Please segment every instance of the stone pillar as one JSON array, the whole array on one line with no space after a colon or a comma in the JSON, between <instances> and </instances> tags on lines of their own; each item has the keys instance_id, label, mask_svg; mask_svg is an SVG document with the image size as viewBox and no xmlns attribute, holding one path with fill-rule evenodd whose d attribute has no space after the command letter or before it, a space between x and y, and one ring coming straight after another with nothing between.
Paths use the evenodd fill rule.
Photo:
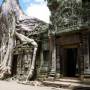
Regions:
<instances>
[{"instance_id":1,"label":"stone pillar","mask_svg":"<svg viewBox=\"0 0 90 90\"><path fill-rule=\"evenodd\" d=\"M90 74L90 64L89 51L89 39L88 34L85 38L84 43L85 41L84 48L84 74Z\"/></svg>"},{"instance_id":2,"label":"stone pillar","mask_svg":"<svg viewBox=\"0 0 90 90\"><path fill-rule=\"evenodd\" d=\"M57 45L56 48L56 54L57 52L56 57L56 78L60 78L60 45Z\"/></svg>"},{"instance_id":3,"label":"stone pillar","mask_svg":"<svg viewBox=\"0 0 90 90\"><path fill-rule=\"evenodd\" d=\"M50 35L49 39L50 41L50 61L51 65L50 70L50 76L53 76L54 77L56 73L56 48L55 37L53 36L52 38Z\"/></svg>"},{"instance_id":4,"label":"stone pillar","mask_svg":"<svg viewBox=\"0 0 90 90\"><path fill-rule=\"evenodd\" d=\"M90 74L90 70L89 59L89 42L87 33L85 33L79 36L81 36L80 39L81 39L80 42L81 40L80 45L80 71L81 79L83 79L85 73L86 74Z\"/></svg>"},{"instance_id":5,"label":"stone pillar","mask_svg":"<svg viewBox=\"0 0 90 90\"><path fill-rule=\"evenodd\" d=\"M43 55L42 42L40 44L41 48L40 49L40 58L39 59L41 60L37 61L38 68L37 73L37 77L40 78L41 76L41 72L42 74L43 68L44 60Z\"/></svg>"},{"instance_id":6,"label":"stone pillar","mask_svg":"<svg viewBox=\"0 0 90 90\"><path fill-rule=\"evenodd\" d=\"M48 74L50 74L51 68L52 55L52 37L53 36L49 35L49 65L48 70Z\"/></svg>"},{"instance_id":7,"label":"stone pillar","mask_svg":"<svg viewBox=\"0 0 90 90\"><path fill-rule=\"evenodd\" d=\"M40 73L43 69L44 60L43 57L43 51L41 47L40 58Z\"/></svg>"},{"instance_id":8,"label":"stone pillar","mask_svg":"<svg viewBox=\"0 0 90 90\"><path fill-rule=\"evenodd\" d=\"M79 56L79 67L80 79L82 80L83 79L84 71L84 41L83 43L84 39L83 41L83 36L84 35L80 34L80 41L79 54L80 58Z\"/></svg>"}]
</instances>

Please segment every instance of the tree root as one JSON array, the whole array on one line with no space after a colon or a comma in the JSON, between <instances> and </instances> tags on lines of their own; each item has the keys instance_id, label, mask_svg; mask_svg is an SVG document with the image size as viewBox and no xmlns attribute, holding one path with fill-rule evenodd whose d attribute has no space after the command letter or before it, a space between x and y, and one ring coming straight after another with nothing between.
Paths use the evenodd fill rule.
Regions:
<instances>
[{"instance_id":1,"label":"tree root","mask_svg":"<svg viewBox=\"0 0 90 90\"><path fill-rule=\"evenodd\" d=\"M4 67L3 70L1 66L0 70L0 79L2 80L6 78L11 75L11 68L7 66L8 67Z\"/></svg>"}]
</instances>

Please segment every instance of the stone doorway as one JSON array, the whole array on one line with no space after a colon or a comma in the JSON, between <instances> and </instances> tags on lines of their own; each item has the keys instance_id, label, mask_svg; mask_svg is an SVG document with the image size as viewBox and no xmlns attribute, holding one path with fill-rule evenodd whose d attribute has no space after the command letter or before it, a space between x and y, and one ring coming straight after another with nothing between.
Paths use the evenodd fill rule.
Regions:
<instances>
[{"instance_id":1,"label":"stone doorway","mask_svg":"<svg viewBox=\"0 0 90 90\"><path fill-rule=\"evenodd\" d=\"M67 48L63 49L65 50L64 56L65 54L64 63L63 61L64 65L63 68L63 72L65 77L76 77L76 73L77 71L76 67L77 63L77 48Z\"/></svg>"}]
</instances>

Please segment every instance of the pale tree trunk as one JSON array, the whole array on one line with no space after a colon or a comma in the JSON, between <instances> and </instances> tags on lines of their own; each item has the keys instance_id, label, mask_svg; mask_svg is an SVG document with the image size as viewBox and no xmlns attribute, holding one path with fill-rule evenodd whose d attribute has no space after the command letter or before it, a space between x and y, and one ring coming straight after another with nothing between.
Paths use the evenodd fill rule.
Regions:
<instances>
[{"instance_id":1,"label":"pale tree trunk","mask_svg":"<svg viewBox=\"0 0 90 90\"><path fill-rule=\"evenodd\" d=\"M5 34L3 34L3 37L1 43L2 41L0 51L1 55L1 59L0 64L2 62L4 57L6 45L5 38Z\"/></svg>"},{"instance_id":2,"label":"pale tree trunk","mask_svg":"<svg viewBox=\"0 0 90 90\"><path fill-rule=\"evenodd\" d=\"M0 26L2 30L1 31L3 32L1 46L0 50L1 56L1 60L0 64L1 62L0 69L0 78L3 79L9 75L11 74L12 59L13 52L14 38L15 30L16 18L19 19L23 18L25 16L21 9L20 9L19 5L18 1L19 2L18 0L12 0L14 1L10 0L3 0L3 3L0 8L1 8L0 17L1 22L0 20Z\"/></svg>"},{"instance_id":3,"label":"pale tree trunk","mask_svg":"<svg viewBox=\"0 0 90 90\"><path fill-rule=\"evenodd\" d=\"M5 2L4 1L1 8L0 19L1 21L2 16L4 16L3 21L4 22L0 21L1 22L0 24L3 24L1 25L0 26L1 28L2 26L2 32L5 27L5 31L7 32L3 33L2 40L2 42L0 50L1 54L1 58L0 73L0 78L3 79L9 75L11 74L12 59L14 42L15 41L14 38L15 35L21 40L23 44L27 44L29 43L33 45L34 46L34 50L33 55L30 71L27 77L26 81L33 76L33 74L35 66L35 61L36 53L38 45L37 44L34 40L27 37L23 35L18 33L15 31L16 21L17 20L21 19L25 17L24 13L22 11L19 6L18 0L4 0Z\"/></svg>"},{"instance_id":4,"label":"pale tree trunk","mask_svg":"<svg viewBox=\"0 0 90 90\"><path fill-rule=\"evenodd\" d=\"M31 79L34 73L35 65L35 61L36 57L37 47L35 47L33 53L33 55L31 67L28 75L26 79L26 83L29 79Z\"/></svg>"},{"instance_id":5,"label":"pale tree trunk","mask_svg":"<svg viewBox=\"0 0 90 90\"><path fill-rule=\"evenodd\" d=\"M21 19L26 17L25 13L22 11L19 5L19 0L2 0L4 1L2 5L2 10L4 14L9 14L7 13L11 11L15 12L15 14L17 18L17 19Z\"/></svg>"},{"instance_id":6,"label":"pale tree trunk","mask_svg":"<svg viewBox=\"0 0 90 90\"><path fill-rule=\"evenodd\" d=\"M1 59L0 72L0 77L1 79L6 78L4 77L11 74L12 57L13 51L14 38L15 26L15 16L13 12L10 12L10 14L9 12L7 16L5 16L6 22L7 20L6 24L8 25L6 31L7 29L7 36L9 37L5 37L5 34L4 36L3 34L4 37L2 37L2 45L3 45L5 46L1 46ZM7 39L7 40L4 39L8 38Z\"/></svg>"}]
</instances>

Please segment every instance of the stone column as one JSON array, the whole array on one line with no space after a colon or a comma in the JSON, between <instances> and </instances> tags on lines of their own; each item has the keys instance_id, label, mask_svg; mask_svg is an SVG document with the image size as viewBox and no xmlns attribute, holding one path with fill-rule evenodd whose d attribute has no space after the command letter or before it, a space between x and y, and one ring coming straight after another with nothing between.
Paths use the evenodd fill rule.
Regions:
<instances>
[{"instance_id":1,"label":"stone column","mask_svg":"<svg viewBox=\"0 0 90 90\"><path fill-rule=\"evenodd\" d=\"M84 35L80 34L80 43L79 52L78 50L79 54L79 57L80 55L79 60L79 67L80 79L82 80L83 79L84 71L84 41L83 43L84 39L83 41L83 36Z\"/></svg>"},{"instance_id":2,"label":"stone column","mask_svg":"<svg viewBox=\"0 0 90 90\"><path fill-rule=\"evenodd\" d=\"M41 74L43 70L44 59L43 56L43 50L42 43L39 44L41 45L40 52L40 61L39 59L38 64L37 77L40 78L41 76Z\"/></svg>"},{"instance_id":3,"label":"stone column","mask_svg":"<svg viewBox=\"0 0 90 90\"><path fill-rule=\"evenodd\" d=\"M85 33L81 35L80 49L80 71L81 79L83 79L85 73L86 74L90 74L90 70L89 59L89 42L87 33Z\"/></svg>"},{"instance_id":4,"label":"stone column","mask_svg":"<svg viewBox=\"0 0 90 90\"><path fill-rule=\"evenodd\" d=\"M48 74L50 74L51 68L52 55L52 37L53 36L49 35L49 65L48 70Z\"/></svg>"},{"instance_id":5,"label":"stone column","mask_svg":"<svg viewBox=\"0 0 90 90\"><path fill-rule=\"evenodd\" d=\"M50 41L50 61L51 65L50 70L50 76L53 76L54 77L56 73L56 50L55 37L53 36L52 38L51 36L49 37Z\"/></svg>"},{"instance_id":6,"label":"stone column","mask_svg":"<svg viewBox=\"0 0 90 90\"><path fill-rule=\"evenodd\" d=\"M56 59L56 78L60 78L60 45L57 45L56 48L56 54L57 52Z\"/></svg>"},{"instance_id":7,"label":"stone column","mask_svg":"<svg viewBox=\"0 0 90 90\"><path fill-rule=\"evenodd\" d=\"M43 51L41 47L40 58L40 73L43 69L44 60L43 55Z\"/></svg>"},{"instance_id":8,"label":"stone column","mask_svg":"<svg viewBox=\"0 0 90 90\"><path fill-rule=\"evenodd\" d=\"M89 51L89 39L88 35L86 36L84 42L85 40L84 51L84 74L90 74L90 64Z\"/></svg>"}]
</instances>

